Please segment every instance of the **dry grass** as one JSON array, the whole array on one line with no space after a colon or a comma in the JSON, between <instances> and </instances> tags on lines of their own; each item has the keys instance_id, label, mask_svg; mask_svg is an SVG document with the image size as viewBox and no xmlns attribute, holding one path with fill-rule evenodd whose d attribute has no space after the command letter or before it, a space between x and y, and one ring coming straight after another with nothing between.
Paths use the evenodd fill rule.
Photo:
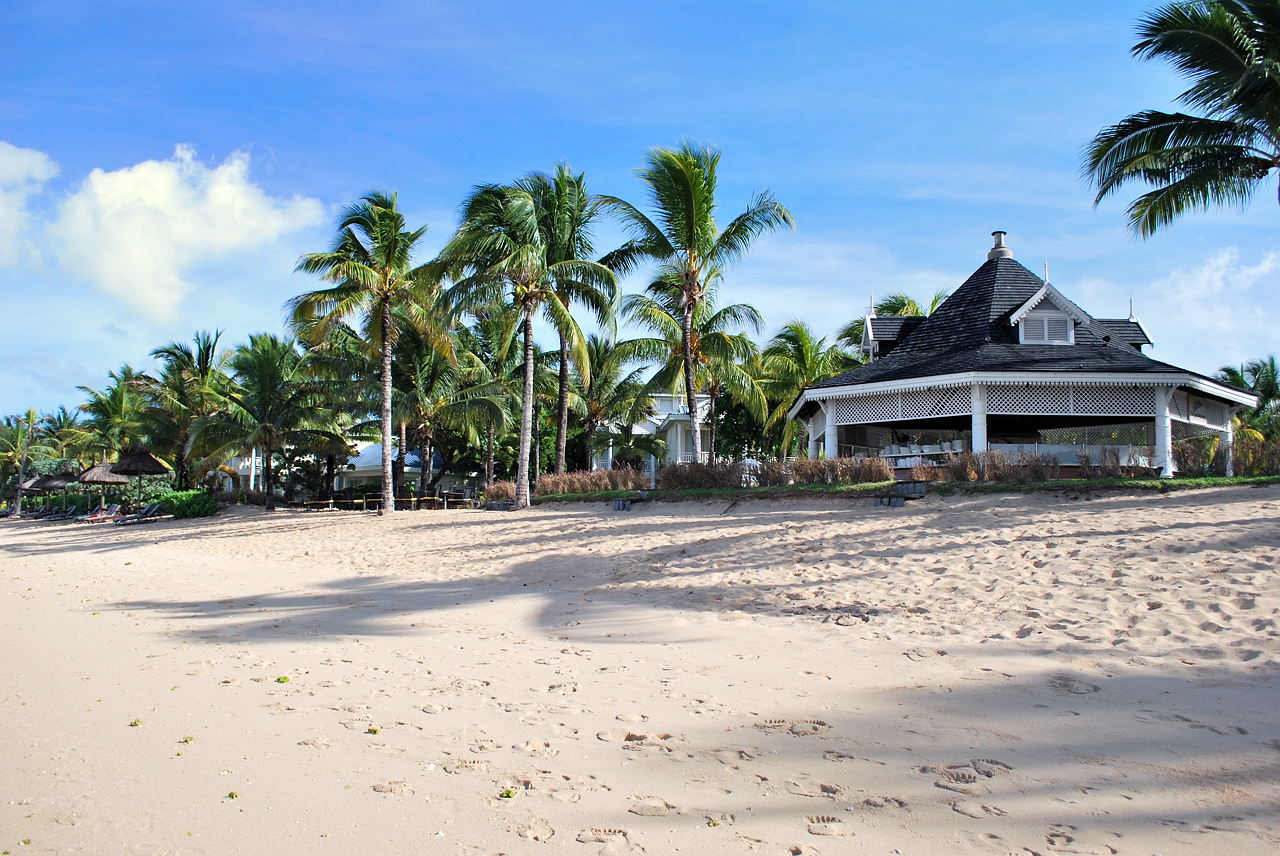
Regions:
<instances>
[{"instance_id":1,"label":"dry grass","mask_svg":"<svg viewBox=\"0 0 1280 856\"><path fill-rule=\"evenodd\" d=\"M534 496L590 493L614 490L641 490L650 488L649 480L643 473L629 468L571 472L561 475L545 474L540 477L534 489Z\"/></svg>"}]
</instances>

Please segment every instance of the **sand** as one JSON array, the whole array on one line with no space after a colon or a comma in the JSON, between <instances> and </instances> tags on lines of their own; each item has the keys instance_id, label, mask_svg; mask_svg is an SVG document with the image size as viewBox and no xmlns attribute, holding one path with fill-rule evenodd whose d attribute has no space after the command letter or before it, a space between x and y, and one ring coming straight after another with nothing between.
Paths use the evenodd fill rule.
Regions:
<instances>
[{"instance_id":1,"label":"sand","mask_svg":"<svg viewBox=\"0 0 1280 856\"><path fill-rule=\"evenodd\" d=\"M929 497L902 509L873 509L864 501L645 504L619 514L598 503L515 512L409 512L388 520L355 513L273 513L238 508L209 519L124 528L0 522L0 713L0 851L16 853L647 854L1235 854L1273 852L1280 841L1280 527L1280 488L1136 495Z\"/></svg>"}]
</instances>

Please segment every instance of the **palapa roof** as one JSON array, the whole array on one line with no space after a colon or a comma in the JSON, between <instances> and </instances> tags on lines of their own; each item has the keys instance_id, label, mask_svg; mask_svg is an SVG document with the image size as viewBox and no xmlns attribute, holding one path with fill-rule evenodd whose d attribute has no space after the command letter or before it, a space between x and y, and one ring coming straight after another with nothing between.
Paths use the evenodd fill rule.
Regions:
<instances>
[{"instance_id":1,"label":"palapa roof","mask_svg":"<svg viewBox=\"0 0 1280 856\"><path fill-rule=\"evenodd\" d=\"M169 468L139 445L122 458L110 468L113 473L129 476L140 475L152 475L165 474L169 472Z\"/></svg>"},{"instance_id":2,"label":"palapa roof","mask_svg":"<svg viewBox=\"0 0 1280 856\"><path fill-rule=\"evenodd\" d=\"M85 484L108 485L119 485L128 484L129 480L126 476L111 472L111 465L104 461L81 474L79 481Z\"/></svg>"},{"instance_id":3,"label":"palapa roof","mask_svg":"<svg viewBox=\"0 0 1280 856\"><path fill-rule=\"evenodd\" d=\"M1056 372L1189 373L1183 369L1151 359L1116 334L1118 322L1112 321L1076 326L1074 346L1019 344L1019 329L1010 323L1011 316L1046 287L1044 281L1012 258L989 259L886 357L811 385L810 390L974 372ZM1135 338L1129 329L1127 339Z\"/></svg>"}]
</instances>

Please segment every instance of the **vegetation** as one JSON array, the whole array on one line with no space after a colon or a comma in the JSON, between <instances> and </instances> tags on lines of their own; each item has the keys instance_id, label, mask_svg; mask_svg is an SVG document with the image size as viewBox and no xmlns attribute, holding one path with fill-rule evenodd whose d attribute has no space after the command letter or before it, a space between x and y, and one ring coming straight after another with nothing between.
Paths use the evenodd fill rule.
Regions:
<instances>
[{"instance_id":1,"label":"vegetation","mask_svg":"<svg viewBox=\"0 0 1280 856\"><path fill-rule=\"evenodd\" d=\"M1218 206L1244 206L1280 162L1280 79L1275 72L1280 59L1280 18L1274 0L1194 0L1164 4L1139 21L1135 57L1166 60L1191 80L1191 85L1177 99L1193 113L1150 110L1136 113L1101 131L1087 148L1084 170L1097 189L1095 204L1136 182L1154 188L1128 205L1129 228L1145 239L1186 212Z\"/></svg>"}]
</instances>

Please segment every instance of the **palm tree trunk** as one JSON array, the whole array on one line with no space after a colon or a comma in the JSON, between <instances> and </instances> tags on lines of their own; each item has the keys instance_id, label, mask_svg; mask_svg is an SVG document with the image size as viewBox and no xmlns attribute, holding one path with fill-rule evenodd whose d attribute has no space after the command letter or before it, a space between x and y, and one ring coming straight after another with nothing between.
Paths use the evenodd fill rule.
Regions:
<instances>
[{"instance_id":1,"label":"palm tree trunk","mask_svg":"<svg viewBox=\"0 0 1280 856\"><path fill-rule=\"evenodd\" d=\"M533 327L531 307L522 307L524 334L524 382L518 459L518 467L514 508L519 509L529 506L529 458L532 430L532 410L534 394L534 350Z\"/></svg>"},{"instance_id":2,"label":"palm tree trunk","mask_svg":"<svg viewBox=\"0 0 1280 856\"><path fill-rule=\"evenodd\" d=\"M272 511L275 509L274 484L274 470L272 464L273 449L269 446L264 448L264 464L263 481L265 492L264 511Z\"/></svg>"},{"instance_id":3,"label":"palm tree trunk","mask_svg":"<svg viewBox=\"0 0 1280 856\"><path fill-rule=\"evenodd\" d=\"M494 461L495 427L493 421L489 420L487 430L486 462L485 467L486 489L491 488L494 480Z\"/></svg>"},{"instance_id":4,"label":"palm tree trunk","mask_svg":"<svg viewBox=\"0 0 1280 856\"><path fill-rule=\"evenodd\" d=\"M531 467L532 471L531 484L534 490L541 475L541 405L535 407L531 454L532 460Z\"/></svg>"},{"instance_id":5,"label":"palm tree trunk","mask_svg":"<svg viewBox=\"0 0 1280 856\"><path fill-rule=\"evenodd\" d=\"M32 421L30 417L34 415L34 411L28 411L27 430L25 435L18 473L18 483L15 502L15 508L12 516L15 521L20 518L22 509L23 493L22 485L24 472L28 456L32 425Z\"/></svg>"},{"instance_id":6,"label":"palm tree trunk","mask_svg":"<svg viewBox=\"0 0 1280 856\"><path fill-rule=\"evenodd\" d=\"M392 323L390 301L384 298L381 303L382 389L381 415L382 447L382 501L379 515L386 515L394 512L394 491L392 467L392 376L391 372L392 356L390 333Z\"/></svg>"},{"instance_id":7,"label":"palm tree trunk","mask_svg":"<svg viewBox=\"0 0 1280 856\"><path fill-rule=\"evenodd\" d=\"M329 453L326 457L326 474L325 487L320 499L327 501L333 500L334 487L334 483L336 475L336 456Z\"/></svg>"},{"instance_id":8,"label":"palm tree trunk","mask_svg":"<svg viewBox=\"0 0 1280 856\"><path fill-rule=\"evenodd\" d=\"M431 476L433 459L432 444L429 436L423 440L422 456L418 492L420 497L426 494L426 488Z\"/></svg>"},{"instance_id":9,"label":"palm tree trunk","mask_svg":"<svg viewBox=\"0 0 1280 856\"><path fill-rule=\"evenodd\" d=\"M682 328L682 345L687 405L689 413L693 447L693 457L696 462L701 462L701 441L700 432L701 424L698 411L695 382L694 363L692 351L692 322L694 307L693 300L688 300L683 307Z\"/></svg>"},{"instance_id":10,"label":"palm tree trunk","mask_svg":"<svg viewBox=\"0 0 1280 856\"><path fill-rule=\"evenodd\" d=\"M566 468L566 452L568 421L569 367L568 340L562 332L560 338L559 388L557 432L556 443L555 475L564 475Z\"/></svg>"}]
</instances>

